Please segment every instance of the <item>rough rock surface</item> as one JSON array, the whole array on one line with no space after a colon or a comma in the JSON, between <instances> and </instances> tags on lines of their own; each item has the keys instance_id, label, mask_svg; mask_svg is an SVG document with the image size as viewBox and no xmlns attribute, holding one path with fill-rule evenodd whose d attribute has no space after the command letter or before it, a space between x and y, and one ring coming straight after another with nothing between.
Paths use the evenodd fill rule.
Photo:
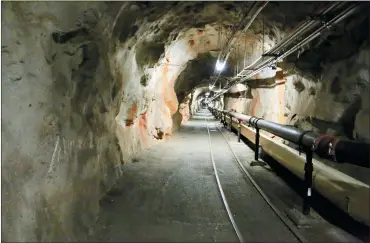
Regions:
<instances>
[{"instance_id":1,"label":"rough rock surface","mask_svg":"<svg viewBox=\"0 0 370 243\"><path fill-rule=\"evenodd\" d=\"M103 3L64 2L43 2L33 3L7 2L2 5L3 24L2 33L2 75L3 101L2 132L3 143L2 164L3 205L2 216L3 223L2 236L5 241L57 241L82 239L96 218L100 198L115 180L122 157L115 132L116 126L115 118L121 101L116 95L120 88L119 82L111 71L110 65L109 46L87 29L97 25L105 7ZM69 36L63 33L80 29Z\"/></svg>"},{"instance_id":2,"label":"rough rock surface","mask_svg":"<svg viewBox=\"0 0 370 243\"><path fill-rule=\"evenodd\" d=\"M278 66L282 67L275 74L254 76L254 80L247 81L247 85L251 90L252 98L245 93L235 96L236 91L230 91L227 95L225 109L234 109L240 112L261 117L273 121L296 126L304 129L341 136L349 138L370 141L369 124L370 110L369 112L370 76L369 70L370 62L369 54L370 50L369 37L369 17L361 16L343 23L330 32L327 38L323 37L312 44L315 48L306 51L298 58L294 54ZM342 53L339 49L343 49L344 45L346 50Z\"/></svg>"},{"instance_id":3,"label":"rough rock surface","mask_svg":"<svg viewBox=\"0 0 370 243\"><path fill-rule=\"evenodd\" d=\"M238 20L236 4L224 3L158 3L142 2L134 3L108 2L7 2L2 5L2 76L3 100L2 135L4 143L2 156L4 209L2 213L3 226L2 235L5 241L72 241L85 239L91 225L96 221L99 199L111 186L119 175L122 163L131 161L132 156L142 148L168 138L188 114L188 108L183 107L182 112L178 112L179 105L174 88L175 80L186 67L187 62L202 54L219 48L216 28L225 28Z\"/></svg>"},{"instance_id":4,"label":"rough rock surface","mask_svg":"<svg viewBox=\"0 0 370 243\"><path fill-rule=\"evenodd\" d=\"M2 6L2 77L3 99L2 134L3 142L2 165L3 221L2 236L5 241L69 241L86 240L97 217L99 201L121 174L121 164L135 160L135 155L145 147L151 146L170 137L199 107L212 82L208 78L213 72L218 52L230 33L230 28L240 20L242 3L216 2L5 2ZM366 34L358 30L369 24L368 17L350 23L343 27L351 38L337 38L328 42L339 43L328 48L326 44L317 52L308 53L297 60L289 60L282 64L295 67L274 73L261 73L255 76L256 80L264 79L262 88L258 82L250 82L249 87L217 101L218 105L273 120L301 126L307 124L322 131L332 130L336 133L359 139L369 139L369 73L365 70L369 65L369 42L363 41ZM246 33L239 35L236 45L238 52L232 55L225 71L226 78L232 76L237 67L249 63L284 37L306 15L322 3L274 3L268 5ZM337 54L342 45L351 47ZM323 56L333 56L330 60L324 60Z\"/></svg>"}]
</instances>

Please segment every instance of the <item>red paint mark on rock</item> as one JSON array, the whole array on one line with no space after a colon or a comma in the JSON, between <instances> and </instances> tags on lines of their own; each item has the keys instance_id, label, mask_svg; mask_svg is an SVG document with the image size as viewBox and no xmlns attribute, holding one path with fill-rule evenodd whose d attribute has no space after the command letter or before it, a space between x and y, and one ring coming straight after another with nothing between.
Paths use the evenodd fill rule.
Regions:
<instances>
[{"instance_id":1,"label":"red paint mark on rock","mask_svg":"<svg viewBox=\"0 0 370 243\"><path fill-rule=\"evenodd\" d=\"M199 35L203 35L204 34L204 30L198 29L198 33Z\"/></svg>"},{"instance_id":2,"label":"red paint mark on rock","mask_svg":"<svg viewBox=\"0 0 370 243\"><path fill-rule=\"evenodd\" d=\"M137 110L137 105L135 102L128 111L127 119L125 120L126 124L126 126L131 126L133 123L133 121L135 118Z\"/></svg>"}]
</instances>

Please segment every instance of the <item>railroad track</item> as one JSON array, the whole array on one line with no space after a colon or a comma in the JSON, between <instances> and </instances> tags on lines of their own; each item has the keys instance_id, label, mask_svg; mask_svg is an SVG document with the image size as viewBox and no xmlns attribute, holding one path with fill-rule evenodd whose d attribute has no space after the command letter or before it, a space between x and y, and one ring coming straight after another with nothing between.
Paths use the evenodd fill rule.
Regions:
<instances>
[{"instance_id":1,"label":"railroad track","mask_svg":"<svg viewBox=\"0 0 370 243\"><path fill-rule=\"evenodd\" d=\"M233 150L219 126L218 124L214 124L216 129L211 131L217 131L221 134L225 144L233 155L235 163L232 163L239 168L238 171L242 174L244 178L246 183L251 184L276 216L285 226L299 242L308 242L297 230L297 229L288 218L278 210L267 196L255 181L250 174L243 165ZM228 215L229 219L236 234L240 242L246 242L243 237L243 233L238 226L232 211L228 203L227 198L223 189L219 174L217 167L217 158L215 159L214 153L212 147L212 138L207 118L205 118L206 126L208 134L211 159L212 165L218 188L222 201L224 207Z\"/></svg>"}]
</instances>

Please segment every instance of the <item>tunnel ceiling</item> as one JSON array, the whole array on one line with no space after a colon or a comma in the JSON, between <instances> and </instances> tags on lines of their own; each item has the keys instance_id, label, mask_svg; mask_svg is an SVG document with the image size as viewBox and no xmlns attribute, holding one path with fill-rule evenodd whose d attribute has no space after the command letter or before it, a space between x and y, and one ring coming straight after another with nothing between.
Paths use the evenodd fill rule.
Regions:
<instances>
[{"instance_id":1,"label":"tunnel ceiling","mask_svg":"<svg viewBox=\"0 0 370 243\"><path fill-rule=\"evenodd\" d=\"M2 5L2 119L2 134L4 141L2 164L4 171L4 192L7 197L3 207L9 209L2 215L5 220L4 237L8 242L37 241L77 241L79 234L86 231L97 218L99 200L115 183L120 176L130 176L121 170L124 163L137 162L136 156L144 150L169 139L199 108L197 103L210 89L215 77L214 67L222 46L230 35L230 29L236 27L253 2L159 2L5 1ZM217 107L320 133L360 140L369 141L369 45L368 41L369 25L368 3L360 3L361 10L325 32L321 36L279 63L276 70L262 76L264 70L213 103ZM327 6L328 2L272 2L267 4L245 33L237 33L232 53L222 74L212 91L218 92L243 65L248 65L280 41L312 13Z\"/></svg>"},{"instance_id":2,"label":"tunnel ceiling","mask_svg":"<svg viewBox=\"0 0 370 243\"><path fill-rule=\"evenodd\" d=\"M190 61L189 62L178 78L175 85L175 91L177 95L179 102L181 102L184 96L191 90L200 85L209 85L213 83L211 77L213 77L216 60L210 53L199 54L198 57ZM232 77L233 73L229 65L228 64L223 72L223 76L228 77Z\"/></svg>"},{"instance_id":3,"label":"tunnel ceiling","mask_svg":"<svg viewBox=\"0 0 370 243\"><path fill-rule=\"evenodd\" d=\"M126 41L133 35L132 39L138 42L137 47L140 52L146 54L137 56L138 63L146 63L152 66L158 60L160 55L164 55L164 49L182 38L188 37L190 45L195 42L201 42L199 55L186 64L175 83L175 89L179 101L196 86L209 81L210 76L214 75L214 67L220 45L207 48L211 39L226 38L228 30L240 20L240 12L243 6L247 9L251 6L251 2L246 3L240 2L147 2L131 3L131 8L135 10L132 14L132 28L117 29L121 41ZM270 2L252 24L246 33L238 35L234 46L235 50L231 55L227 65L227 70L223 71L223 76L235 76L235 66L239 69L249 61L255 59L262 54L262 42L265 42L264 50L270 48L280 40L300 22L307 18L312 13L324 7L328 3L322 2ZM318 74L322 68L322 63L326 61L333 61L350 55L358 47L352 44L342 52L335 51L350 42L363 40L365 32L361 31L361 28L352 28L358 25L353 23L346 27L342 26L332 29L330 34L316 41L310 46L304 47L308 49L299 59L293 55L286 61L295 63L296 67L312 75ZM144 35L148 33L153 36L143 45L138 33L134 35L133 31L144 23L149 24L150 28ZM188 36L178 35L190 29L196 29L199 33ZM345 36L341 36L347 31L351 32ZM317 46L321 48L309 49ZM336 44L331 43L337 40ZM126 29L131 29L130 33ZM263 30L265 35L262 35Z\"/></svg>"},{"instance_id":4,"label":"tunnel ceiling","mask_svg":"<svg viewBox=\"0 0 370 243\"><path fill-rule=\"evenodd\" d=\"M128 48L135 48L137 52L136 61L143 71L145 66L151 69L159 59L164 57L171 45L184 39L188 39L190 46L198 45L198 54L190 58L190 63L175 63L168 61L169 65L181 67L175 85L175 90L179 101L196 86L208 81L214 73L214 67L220 47L219 42L227 39L230 29L240 21L242 8L249 9L253 2L131 2L130 7L131 11L127 14L118 16L113 35L117 36L121 43L128 43ZM234 45L236 50L232 54L227 64L227 69L222 75L227 76L234 76L236 64L241 69L245 56L251 60L262 54L262 41L265 41L265 49L271 47L284 37L294 27L311 13L323 7L327 3L317 2L270 2L252 24L246 33L238 35ZM120 8L122 3L109 3L109 9ZM142 83L146 85L148 77L144 77ZM191 34L182 34L193 29ZM265 36L261 35L264 29Z\"/></svg>"}]
</instances>

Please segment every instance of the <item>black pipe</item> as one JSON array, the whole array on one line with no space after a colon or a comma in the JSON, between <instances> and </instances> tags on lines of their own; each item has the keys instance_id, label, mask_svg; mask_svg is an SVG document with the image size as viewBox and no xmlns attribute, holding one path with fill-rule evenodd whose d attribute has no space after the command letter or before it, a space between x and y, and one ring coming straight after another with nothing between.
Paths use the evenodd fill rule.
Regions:
<instances>
[{"instance_id":1,"label":"black pipe","mask_svg":"<svg viewBox=\"0 0 370 243\"><path fill-rule=\"evenodd\" d=\"M248 123L255 123L255 126L271 133L282 138L294 143L299 144L301 136L303 132L299 129L294 127L280 124L264 120L264 119L253 117L246 115L239 114L234 112L229 112L230 115L242 120ZM311 147L312 145L319 136L320 135L311 132L304 135L301 140L301 143L307 147Z\"/></svg>"},{"instance_id":2,"label":"black pipe","mask_svg":"<svg viewBox=\"0 0 370 243\"><path fill-rule=\"evenodd\" d=\"M370 144L356 141L348 140L339 140L333 147L333 153L332 151L333 158L336 162L341 163L350 163L359 166L363 167L370 168Z\"/></svg>"},{"instance_id":3,"label":"black pipe","mask_svg":"<svg viewBox=\"0 0 370 243\"><path fill-rule=\"evenodd\" d=\"M315 151L320 157L329 158L339 163L348 163L364 167L370 168L370 144L362 142L340 139L330 135L322 135L309 131L302 131L296 128L289 126L263 120L264 119L251 116L243 115L235 112L219 111L219 112L230 115L230 129L232 126L232 117L238 118L238 142L240 139L240 124L243 122L250 125L256 129L255 142L255 160L258 161L259 139L260 134L258 130L262 129L267 131L282 138L290 141L299 145L299 147L303 146L306 153L306 159L304 169L304 183L306 191L303 197L303 205L302 210L304 215L309 215L311 206L313 165L312 158Z\"/></svg>"},{"instance_id":4,"label":"black pipe","mask_svg":"<svg viewBox=\"0 0 370 243\"><path fill-rule=\"evenodd\" d=\"M303 131L297 128L268 121L263 119L224 110L221 112L235 118L248 125L250 125L255 128L261 129L280 137L293 143L297 144L305 150L309 149L321 157L332 160L339 163L348 163L363 167L370 168L370 144L365 142L342 139L330 135L320 134L310 131Z\"/></svg>"}]
</instances>

